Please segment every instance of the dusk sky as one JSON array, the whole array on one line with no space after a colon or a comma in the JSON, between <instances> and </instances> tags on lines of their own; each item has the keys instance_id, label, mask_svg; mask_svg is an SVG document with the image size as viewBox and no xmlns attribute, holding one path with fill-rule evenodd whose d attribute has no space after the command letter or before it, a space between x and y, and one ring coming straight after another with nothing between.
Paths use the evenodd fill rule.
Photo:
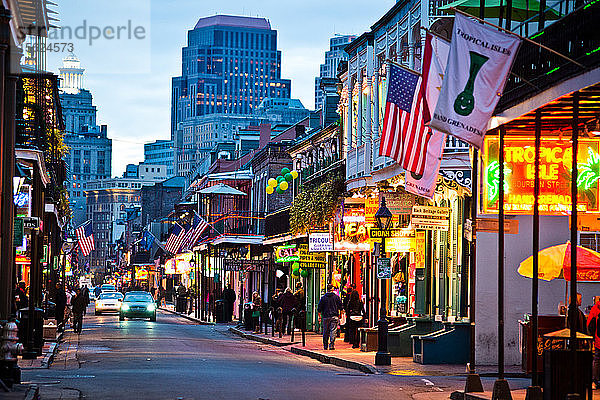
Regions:
<instances>
[{"instance_id":1,"label":"dusk sky","mask_svg":"<svg viewBox=\"0 0 600 400\"><path fill-rule=\"evenodd\" d=\"M261 0L254 2L235 0L208 1L204 0L153 1L147 0L105 0L98 2L75 0L60 0L58 8L58 23L64 30L62 38L51 36L47 43L74 43L74 53L86 69L85 88L91 90L98 110L98 124L108 124L109 137L113 139L113 175L121 175L126 164L143 162L143 142L170 138L170 104L171 78L181 73L181 49L186 43L188 30L192 28L200 17L223 14L266 17L278 34L278 48L282 53L282 77L292 79L292 97L300 99L305 107L312 109L314 105L314 81L329 45L329 38L335 34L362 34L394 4L394 0L367 2L356 0L309 0L301 1ZM49 52L47 69L57 73L67 52ZM114 37L118 26L129 27L119 32L122 37L109 40L103 37L89 41L92 37L106 31L109 37ZM76 39L76 32L80 38L87 32L84 39ZM75 30L85 23L85 29ZM70 39L67 31L72 30Z\"/></svg>"}]
</instances>

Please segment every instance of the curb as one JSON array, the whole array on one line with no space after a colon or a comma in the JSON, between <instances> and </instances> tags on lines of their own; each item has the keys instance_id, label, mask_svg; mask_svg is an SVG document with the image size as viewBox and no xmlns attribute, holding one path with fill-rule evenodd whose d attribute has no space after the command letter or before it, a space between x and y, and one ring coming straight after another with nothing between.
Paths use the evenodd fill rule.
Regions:
<instances>
[{"instance_id":1,"label":"curb","mask_svg":"<svg viewBox=\"0 0 600 400\"><path fill-rule=\"evenodd\" d=\"M36 385L32 385L30 386L29 386L25 394L24 400L39 400L40 398L39 391L39 387Z\"/></svg>"},{"instance_id":2,"label":"curb","mask_svg":"<svg viewBox=\"0 0 600 400\"><path fill-rule=\"evenodd\" d=\"M258 341L267 344L279 347L289 346L290 345L296 344L299 342L281 342L273 339L267 338L250 333L247 333L239 329L234 327L229 327L229 331L242 337L249 340Z\"/></svg>"},{"instance_id":3,"label":"curb","mask_svg":"<svg viewBox=\"0 0 600 400\"><path fill-rule=\"evenodd\" d=\"M216 323L212 322L203 321L199 319L180 313L173 311L160 307L158 307L159 310L171 313L178 316L196 323L200 325L216 325Z\"/></svg>"},{"instance_id":4,"label":"curb","mask_svg":"<svg viewBox=\"0 0 600 400\"><path fill-rule=\"evenodd\" d=\"M355 361L351 361L343 359L338 357L326 355L314 351L296 347L292 347L288 350L295 354L312 358L322 363L330 364L345 368L358 370L364 373L371 374L376 374L378 370L371 365Z\"/></svg>"},{"instance_id":5,"label":"curb","mask_svg":"<svg viewBox=\"0 0 600 400\"><path fill-rule=\"evenodd\" d=\"M359 362L346 360L338 357L326 355L310 350L297 347L291 347L287 350L292 353L314 359L322 363L330 364L345 368L357 370L369 374L376 374L378 370L371 365ZM284 347L300 343L298 342L282 342L256 335L248 333L230 326L229 331L242 337L249 340L252 340L279 347Z\"/></svg>"},{"instance_id":6,"label":"curb","mask_svg":"<svg viewBox=\"0 0 600 400\"><path fill-rule=\"evenodd\" d=\"M53 342L50 346L50 348L48 352L44 357L44 358L41 363L41 368L45 368L45 369L49 368L49 367L53 360L58 348L58 344L57 342Z\"/></svg>"}]
</instances>

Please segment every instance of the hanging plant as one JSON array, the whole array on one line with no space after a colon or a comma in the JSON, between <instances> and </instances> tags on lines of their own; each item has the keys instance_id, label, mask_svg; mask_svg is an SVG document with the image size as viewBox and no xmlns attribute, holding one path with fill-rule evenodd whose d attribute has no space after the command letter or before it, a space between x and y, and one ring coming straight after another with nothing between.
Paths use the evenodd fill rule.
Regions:
<instances>
[{"instance_id":1,"label":"hanging plant","mask_svg":"<svg viewBox=\"0 0 600 400\"><path fill-rule=\"evenodd\" d=\"M301 192L292 202L290 213L290 228L293 234L299 234L306 233L309 229L321 227L330 222L345 192L345 183L343 177L336 175L332 175L318 186L314 187L304 186Z\"/></svg>"}]
</instances>

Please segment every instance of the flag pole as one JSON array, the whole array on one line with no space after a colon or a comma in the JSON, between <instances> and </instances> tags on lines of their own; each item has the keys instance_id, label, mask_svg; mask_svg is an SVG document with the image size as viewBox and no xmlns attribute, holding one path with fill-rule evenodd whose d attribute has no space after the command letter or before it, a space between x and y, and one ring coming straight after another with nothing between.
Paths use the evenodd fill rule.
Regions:
<instances>
[{"instance_id":1,"label":"flag pole","mask_svg":"<svg viewBox=\"0 0 600 400\"><path fill-rule=\"evenodd\" d=\"M587 69L584 65L574 60L555 50L537 42L506 29L474 16L470 14L460 10L454 7L449 8L457 13L467 17L473 18L482 23L486 24L504 32L515 36L525 41L537 46L563 58L568 61L578 66L583 69Z\"/></svg>"}]
</instances>

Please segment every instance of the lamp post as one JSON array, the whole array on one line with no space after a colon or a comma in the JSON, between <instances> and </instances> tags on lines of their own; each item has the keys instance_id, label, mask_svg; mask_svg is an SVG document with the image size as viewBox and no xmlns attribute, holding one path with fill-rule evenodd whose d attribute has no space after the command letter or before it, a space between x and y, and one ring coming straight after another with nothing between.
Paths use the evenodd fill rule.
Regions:
<instances>
[{"instance_id":1,"label":"lamp post","mask_svg":"<svg viewBox=\"0 0 600 400\"><path fill-rule=\"evenodd\" d=\"M391 365L391 356L388 350L387 344L388 326L386 304L386 280L381 278L380 303L380 314L378 322L378 350L375 356L375 365ZM392 214L386 205L385 197L382 196L381 204L375 215L376 222L379 229L385 232L389 230L392 219ZM385 235L384 233L380 250L380 257L385 256Z\"/></svg>"}]
</instances>

